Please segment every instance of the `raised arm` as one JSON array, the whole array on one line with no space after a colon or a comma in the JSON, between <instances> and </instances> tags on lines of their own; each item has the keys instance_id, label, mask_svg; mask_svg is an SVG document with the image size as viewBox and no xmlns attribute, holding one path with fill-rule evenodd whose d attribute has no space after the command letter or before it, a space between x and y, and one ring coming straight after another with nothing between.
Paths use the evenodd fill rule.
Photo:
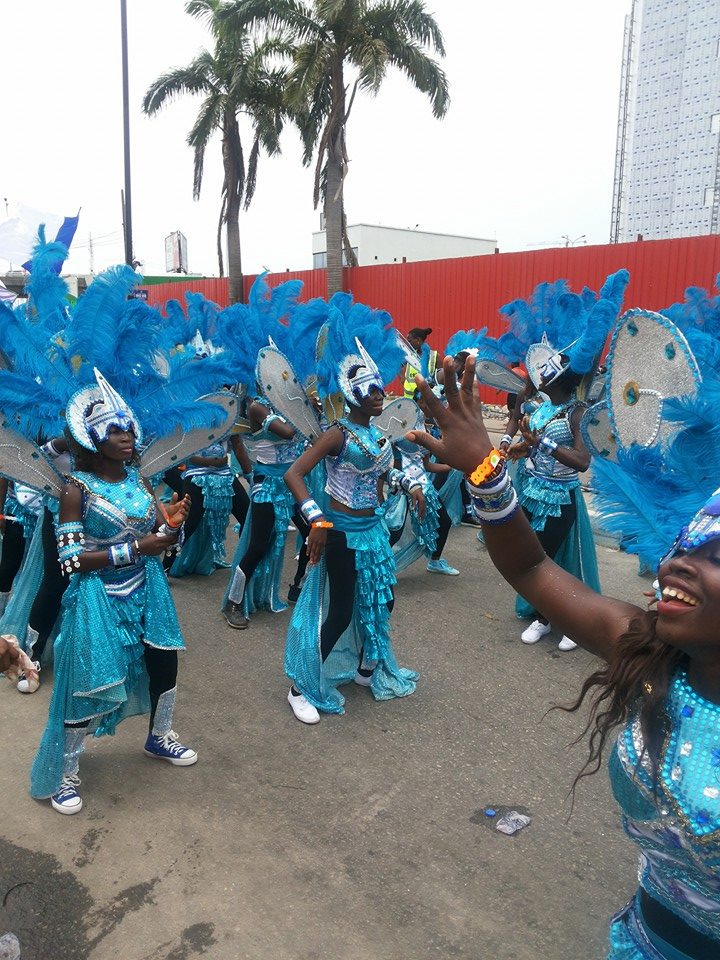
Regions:
<instances>
[{"instance_id":1,"label":"raised arm","mask_svg":"<svg viewBox=\"0 0 720 960\"><path fill-rule=\"evenodd\" d=\"M641 608L625 602L601 596L559 567L547 557L523 512L519 508L509 520L495 524L482 523L483 535L492 561L503 576L512 586L561 631L593 653L608 659L616 642L627 630L631 620L644 613ZM467 361L460 391L457 385L451 357L444 360L447 408L436 398L422 377L416 378L423 396L443 434L439 440L426 433L412 431L407 435L410 440L423 446L443 462L471 475L493 449L482 416L482 407L474 386L474 358Z\"/></svg>"}]
</instances>

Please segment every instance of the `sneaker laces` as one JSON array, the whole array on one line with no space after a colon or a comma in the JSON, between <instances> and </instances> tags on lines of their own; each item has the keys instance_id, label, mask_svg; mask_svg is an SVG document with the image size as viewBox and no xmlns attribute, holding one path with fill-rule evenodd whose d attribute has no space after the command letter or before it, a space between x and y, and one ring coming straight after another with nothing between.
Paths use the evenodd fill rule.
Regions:
<instances>
[{"instance_id":1,"label":"sneaker laces","mask_svg":"<svg viewBox=\"0 0 720 960\"><path fill-rule=\"evenodd\" d=\"M176 755L180 755L185 752L188 748L181 744L178 736L176 732L170 729L166 734L156 737L157 742L166 750Z\"/></svg>"},{"instance_id":2,"label":"sneaker laces","mask_svg":"<svg viewBox=\"0 0 720 960\"><path fill-rule=\"evenodd\" d=\"M54 797L61 802L69 796L77 794L77 787L81 784L81 780L77 774L71 774L63 776L60 787Z\"/></svg>"}]
</instances>

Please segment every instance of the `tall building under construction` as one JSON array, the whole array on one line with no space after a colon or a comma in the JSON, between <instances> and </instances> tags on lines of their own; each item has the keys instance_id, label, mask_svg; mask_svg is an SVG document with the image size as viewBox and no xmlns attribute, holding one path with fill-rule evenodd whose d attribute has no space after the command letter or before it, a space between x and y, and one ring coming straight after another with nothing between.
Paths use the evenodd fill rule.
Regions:
<instances>
[{"instance_id":1,"label":"tall building under construction","mask_svg":"<svg viewBox=\"0 0 720 960\"><path fill-rule=\"evenodd\" d=\"M665 238L720 233L720 0L633 0L625 25L610 242Z\"/></svg>"}]
</instances>

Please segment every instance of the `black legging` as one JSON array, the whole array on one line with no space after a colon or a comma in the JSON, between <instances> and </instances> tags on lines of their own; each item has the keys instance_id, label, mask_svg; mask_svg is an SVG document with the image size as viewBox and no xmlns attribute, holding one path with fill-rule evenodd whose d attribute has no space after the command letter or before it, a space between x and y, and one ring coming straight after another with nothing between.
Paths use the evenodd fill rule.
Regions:
<instances>
[{"instance_id":1,"label":"black legging","mask_svg":"<svg viewBox=\"0 0 720 960\"><path fill-rule=\"evenodd\" d=\"M325 550L326 569L329 586L329 600L327 616L321 628L321 655L324 662L345 630L349 627L352 619L357 575L355 563L355 552L348 547L345 533L331 529L328 533ZM392 613L394 598L388 605L388 610Z\"/></svg>"},{"instance_id":2,"label":"black legging","mask_svg":"<svg viewBox=\"0 0 720 960\"><path fill-rule=\"evenodd\" d=\"M2 550L0 558L0 592L5 593L11 591L13 583L22 563L25 545L22 522L11 520L6 520L2 543Z\"/></svg>"},{"instance_id":3,"label":"black legging","mask_svg":"<svg viewBox=\"0 0 720 960\"><path fill-rule=\"evenodd\" d=\"M185 540L189 539L200 524L205 511L204 500L204 493L201 487L193 482L193 477L188 477L183 482L182 494L190 496L191 500L190 510L184 526ZM233 494L231 512L235 519L241 526L245 521L250 502L246 490L235 476L232 486Z\"/></svg>"},{"instance_id":4,"label":"black legging","mask_svg":"<svg viewBox=\"0 0 720 960\"><path fill-rule=\"evenodd\" d=\"M440 503L438 514L438 527L436 544L436 548L431 557L432 560L439 560L444 549L452 523L446 509L442 503ZM403 523L398 529L390 531L390 547L394 546L401 538L406 523L408 519L409 507Z\"/></svg>"},{"instance_id":5,"label":"black legging","mask_svg":"<svg viewBox=\"0 0 720 960\"><path fill-rule=\"evenodd\" d=\"M151 705L149 728L151 732L160 695L176 687L178 658L176 650L160 649L143 644L145 664L149 678L149 689ZM65 723L65 727L80 728L89 726L89 720L78 723Z\"/></svg>"},{"instance_id":6,"label":"black legging","mask_svg":"<svg viewBox=\"0 0 720 960\"><path fill-rule=\"evenodd\" d=\"M297 527L301 537L302 541L299 552L296 572L292 585L296 587L299 587L305 575L308 561L308 557L306 547L307 538L310 531L310 527L300 513L296 505L293 515L293 522Z\"/></svg>"},{"instance_id":7,"label":"black legging","mask_svg":"<svg viewBox=\"0 0 720 960\"><path fill-rule=\"evenodd\" d=\"M538 538L546 554L550 559L554 559L569 533L575 521L577 513L576 490L572 489L570 493L570 502L562 506L560 516L547 518L543 530L537 533ZM528 519L532 519L531 514L525 510Z\"/></svg>"},{"instance_id":8,"label":"black legging","mask_svg":"<svg viewBox=\"0 0 720 960\"><path fill-rule=\"evenodd\" d=\"M33 647L32 656L33 660L41 660L47 641L54 627L60 612L63 594L69 582L67 575L63 573L59 563L55 528L52 514L49 509L45 508L42 521L43 576L30 612L29 627L37 632L38 636Z\"/></svg>"},{"instance_id":9,"label":"black legging","mask_svg":"<svg viewBox=\"0 0 720 960\"><path fill-rule=\"evenodd\" d=\"M252 502L250 506L251 535L247 550L239 565L248 583L268 550L274 527L275 519L275 511L272 503L266 502L262 503Z\"/></svg>"}]
</instances>

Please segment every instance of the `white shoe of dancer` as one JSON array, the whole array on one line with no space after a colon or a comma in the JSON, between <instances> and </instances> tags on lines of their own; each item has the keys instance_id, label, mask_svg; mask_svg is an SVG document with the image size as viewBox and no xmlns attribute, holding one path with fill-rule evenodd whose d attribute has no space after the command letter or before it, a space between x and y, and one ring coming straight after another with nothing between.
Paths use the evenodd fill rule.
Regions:
<instances>
[{"instance_id":1,"label":"white shoe of dancer","mask_svg":"<svg viewBox=\"0 0 720 960\"><path fill-rule=\"evenodd\" d=\"M568 637L567 636L563 636L558 645L558 649L561 651L569 651L573 650L577 648L577 644Z\"/></svg>"},{"instance_id":2,"label":"white shoe of dancer","mask_svg":"<svg viewBox=\"0 0 720 960\"><path fill-rule=\"evenodd\" d=\"M287 700L296 718L301 722L309 725L316 724L320 721L320 716L318 710L301 694L293 694L292 688L288 693Z\"/></svg>"},{"instance_id":3,"label":"white shoe of dancer","mask_svg":"<svg viewBox=\"0 0 720 960\"><path fill-rule=\"evenodd\" d=\"M365 687L370 687L372 682L372 675L366 676L362 674L357 670L354 679L355 684Z\"/></svg>"},{"instance_id":4,"label":"white shoe of dancer","mask_svg":"<svg viewBox=\"0 0 720 960\"><path fill-rule=\"evenodd\" d=\"M521 634L521 639L523 643L529 645L537 643L541 638L550 632L552 628L550 624L545 624L538 620L534 620Z\"/></svg>"}]
</instances>

